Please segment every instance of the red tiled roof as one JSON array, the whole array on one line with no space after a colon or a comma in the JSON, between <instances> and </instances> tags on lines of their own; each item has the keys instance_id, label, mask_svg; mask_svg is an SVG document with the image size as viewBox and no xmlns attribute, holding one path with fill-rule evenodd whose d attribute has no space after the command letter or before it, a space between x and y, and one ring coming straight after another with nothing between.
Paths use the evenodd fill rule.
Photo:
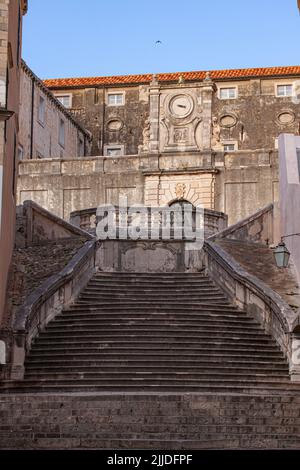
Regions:
<instances>
[{"instance_id":1,"label":"red tiled roof","mask_svg":"<svg viewBox=\"0 0 300 470\"><path fill-rule=\"evenodd\" d=\"M44 80L44 84L49 88L87 87L90 87L98 85L117 85L146 83L152 80L152 74L146 74L144 75L134 75L118 76L96 77L70 78L50 79ZM288 66L284 67L256 68L241 69L223 70L210 71L210 77L214 80L253 78L256 77L291 76L300 75L300 66ZM178 81L179 77L183 76L186 81L203 80L205 77L207 72L203 71L195 71L193 72L187 72L167 73L157 74L157 78L159 82L169 82Z\"/></svg>"}]
</instances>

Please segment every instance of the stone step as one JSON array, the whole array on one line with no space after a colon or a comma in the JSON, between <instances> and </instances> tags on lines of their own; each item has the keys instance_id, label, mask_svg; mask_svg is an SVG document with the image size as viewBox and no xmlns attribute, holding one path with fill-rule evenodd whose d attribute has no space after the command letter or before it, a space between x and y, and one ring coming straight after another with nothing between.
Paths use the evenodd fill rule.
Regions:
<instances>
[{"instance_id":1,"label":"stone step","mask_svg":"<svg viewBox=\"0 0 300 470\"><path fill-rule=\"evenodd\" d=\"M130 286L117 286L99 285L95 286L90 284L85 288L89 291L98 292L104 292L112 295L125 293L136 294L142 294L146 296L159 295L157 296L171 295L174 291L174 295L182 295L186 294L195 295L201 295L206 292L212 291L213 292L224 293L218 289L213 285L209 285L195 289L192 287L187 286L183 287L177 286L175 290L172 286L161 287L157 286L152 288L149 284L145 287L129 285Z\"/></svg>"},{"instance_id":2,"label":"stone step","mask_svg":"<svg viewBox=\"0 0 300 470\"><path fill-rule=\"evenodd\" d=\"M259 392L263 395L271 393L273 396L276 392L281 396L285 394L291 394L300 396L300 388L295 384L289 383L285 381L281 383L276 382L260 383L245 382L233 383L212 383L202 384L196 383L182 384L166 382L164 383L133 383L113 382L85 384L77 384L79 383L69 384L55 383L51 384L38 381L34 383L28 383L25 378L24 381L9 384L5 382L2 387L2 393L8 392L9 393L59 393L82 392L86 393L91 392L95 393L100 391L100 393L109 391L114 392L156 392L179 392L184 393L188 392L207 393L217 393L226 394L231 393L252 394L256 397Z\"/></svg>"},{"instance_id":3,"label":"stone step","mask_svg":"<svg viewBox=\"0 0 300 470\"><path fill-rule=\"evenodd\" d=\"M208 293L201 295L176 295L172 296L172 295L165 296L151 295L151 299L145 300L145 294L134 295L126 293L115 295L112 300L111 294L97 292L97 293L84 292L84 293L80 295L78 299L79 301L83 300L93 304L94 301L104 303L110 302L115 303L133 304L155 303L159 302L159 304L171 304L178 303L184 305L188 302L190 304L196 304L206 302L206 301L220 303L221 300L225 305L229 305L228 299L222 294Z\"/></svg>"},{"instance_id":4,"label":"stone step","mask_svg":"<svg viewBox=\"0 0 300 470\"><path fill-rule=\"evenodd\" d=\"M39 340L36 341L34 347L35 351L44 350L42 351L51 350L66 349L70 351L75 350L84 350L91 349L96 350L107 346L114 347L125 347L132 348L141 347L145 348L154 346L161 347L161 349L174 347L176 345L182 348L194 349L195 346L204 347L228 348L233 346L247 348L257 348L261 350L274 351L280 351L271 341L266 342L250 340L238 339L234 341L221 339L210 339L204 338L201 340L197 339L183 338L178 339L174 338L168 338L167 340L163 341L157 338L152 338L142 339L138 337L134 338L130 337L123 338L118 339L114 338L102 338L95 341L82 341L79 335L76 342L60 343L54 341L42 342Z\"/></svg>"},{"instance_id":5,"label":"stone step","mask_svg":"<svg viewBox=\"0 0 300 470\"><path fill-rule=\"evenodd\" d=\"M175 328L174 326L167 328L162 328L156 329L152 327L147 330L145 325L141 325L140 329L135 325L131 328L125 328L121 326L113 325L113 326L105 324L98 331L83 335L81 330L80 334L76 334L71 330L65 331L63 330L54 337L52 333L47 329L43 332L41 332L36 341L47 342L49 341L59 343L67 342L68 343L76 342L80 339L82 341L92 342L103 337L108 338L124 338L124 335L147 337L153 337L200 338L217 338L221 337L227 339L244 338L248 340L254 339L258 339L265 342L270 342L274 344L272 338L262 332L246 332L242 329L235 331L220 331L213 329L200 328L188 329L181 327Z\"/></svg>"},{"instance_id":6,"label":"stone step","mask_svg":"<svg viewBox=\"0 0 300 470\"><path fill-rule=\"evenodd\" d=\"M203 279L191 279L187 279L179 280L174 279L166 280L162 279L160 280L150 281L146 279L122 279L118 280L114 279L93 279L88 283L88 287L93 286L103 286L123 288L128 287L143 287L153 289L159 288L162 289L173 288L177 288L185 289L186 287L190 289L201 289L201 287L208 287L210 286L215 287L215 284L209 280Z\"/></svg>"},{"instance_id":7,"label":"stone step","mask_svg":"<svg viewBox=\"0 0 300 470\"><path fill-rule=\"evenodd\" d=\"M26 372L26 380L33 381L37 381L41 380L45 381L66 380L92 380L105 379L107 380L121 378L119 379L134 380L135 377L139 380L149 379L153 378L154 380L167 379L193 380L202 382L202 380L206 381L209 380L213 381L218 380L225 383L228 379L236 381L257 381L266 383L267 382L281 382L282 384L283 379L289 382L289 378L288 374L272 373L258 373L255 371L246 373L226 372L226 374L219 372L212 372L208 373L196 371L183 371L179 372L161 371L134 371L130 370L126 371L103 371L93 372L87 371L83 372L59 371L61 372L36 371L32 370Z\"/></svg>"},{"instance_id":8,"label":"stone step","mask_svg":"<svg viewBox=\"0 0 300 470\"><path fill-rule=\"evenodd\" d=\"M204 268L197 271L189 272L176 271L170 272L153 272L143 271L139 272L121 271L97 271L94 276L94 278L101 277L107 277L107 278L120 276L125 278L130 277L151 277L157 279L157 277L196 277L194 276L209 277L205 274L205 270Z\"/></svg>"},{"instance_id":9,"label":"stone step","mask_svg":"<svg viewBox=\"0 0 300 470\"><path fill-rule=\"evenodd\" d=\"M54 324L48 327L41 335L45 334L49 334L52 338L54 333L57 337L62 336L68 337L74 335L78 337L91 334L93 333L98 335L105 332L106 325L104 325L100 322L92 322L92 321L88 324L85 323L81 324L70 323L68 322L64 324ZM230 334L235 332L234 328L231 326L226 329ZM221 322L219 323L215 322L216 328L225 326ZM115 329L110 330L120 332L120 327L115 327ZM211 329L215 325L210 323L206 325ZM256 329L249 328L248 331L252 331L256 332ZM238 326L237 331L240 331L240 326ZM196 325L194 329L199 329ZM205 322L203 325L205 326ZM204 330L206 329L202 328Z\"/></svg>"},{"instance_id":10,"label":"stone step","mask_svg":"<svg viewBox=\"0 0 300 470\"><path fill-rule=\"evenodd\" d=\"M116 333L125 334L136 331L138 333L139 331L144 332L148 324L142 325L139 327L135 325L131 328L126 328L126 325L122 328L121 320L118 324L111 326L111 319L108 319L106 324L102 321L98 322L93 322L89 325L83 322L82 324L69 322L65 323L57 322L39 334L39 338L46 337L54 338L52 328L55 332L55 338L66 338L74 336L87 337L94 337L103 334L108 330L113 333ZM257 327L245 327L243 332L243 325L231 325L227 326L222 323L203 323L199 325L199 322L194 324L195 331L203 333L207 330L207 334L215 337L221 333L219 331L216 335L213 330L219 326L224 329L224 335L239 334L249 335L251 337L256 337ZM159 323L155 329L155 325L151 325L149 332L150 335L160 334L160 332L164 331ZM172 330L185 332L185 326L178 325L178 328L172 325ZM264 332L259 332L259 337L263 336ZM186 325L191 328L193 324L190 323ZM187 333L188 334L194 331L188 330Z\"/></svg>"},{"instance_id":11,"label":"stone step","mask_svg":"<svg viewBox=\"0 0 300 470\"><path fill-rule=\"evenodd\" d=\"M202 377L204 376L189 377L185 374L172 374L168 377L163 374L159 375L155 374L137 374L131 375L127 374L119 376L117 374L113 375L105 374L99 377L82 377L77 376L73 378L65 377L61 378L57 377L51 381L47 377L38 379L24 378L24 386L35 386L41 383L41 385L60 385L64 386L81 384L82 379L84 385L95 386L108 383L117 384L141 386L146 385L179 385L188 387L189 385L196 386L205 386L224 385L239 386L244 385L251 386L267 384L275 387L280 387L284 385L300 390L299 384L292 384L288 378L281 377L275 380L271 378L263 379L253 376L248 379L242 376L230 377L225 376L221 377Z\"/></svg>"},{"instance_id":12,"label":"stone step","mask_svg":"<svg viewBox=\"0 0 300 470\"><path fill-rule=\"evenodd\" d=\"M212 355L210 354L199 357L189 354L182 354L180 358L165 354L160 356L148 354L142 359L138 359L136 355L122 356L115 354L108 358L101 354L98 358L88 356L78 357L73 357L71 362L73 367L97 367L101 368L102 365L125 365L129 364L134 365L152 365L163 364L167 366L170 364L176 364L185 366L196 365L208 367L221 366L235 367L236 366L252 365L257 367L262 366L273 368L279 367L287 367L287 363L285 359L277 355L273 357L269 355L265 356L256 356L254 361L251 355L246 355L218 354ZM42 366L46 364L43 357L29 355L26 361L27 367L29 364ZM52 357L47 362L47 366L63 366L67 364L63 361L58 357Z\"/></svg>"},{"instance_id":13,"label":"stone step","mask_svg":"<svg viewBox=\"0 0 300 470\"><path fill-rule=\"evenodd\" d=\"M118 327L123 323L133 322L132 327L137 322L142 322L146 326L152 326L152 322L160 325L169 324L171 328L173 323L183 323L197 325L202 325L214 327L217 326L237 326L241 328L259 328L259 324L249 317L230 312L226 314L215 312L206 313L202 312L175 313L169 312L150 312L146 314L134 312L136 313L123 312L121 309L119 312L103 312L99 311L95 312L73 311L68 310L59 315L55 320L47 325L47 329L57 325L64 325L69 324L73 326L86 324L87 326L93 323L104 324L104 322L114 322Z\"/></svg>"},{"instance_id":14,"label":"stone step","mask_svg":"<svg viewBox=\"0 0 300 470\"><path fill-rule=\"evenodd\" d=\"M188 349L185 347L164 347L160 346L135 347L131 346L120 346L109 349L91 348L80 351L76 350L72 353L70 348L64 351L37 351L36 348L31 349L30 358L41 357L49 359L56 357L60 357L66 361L67 359L72 360L89 356L101 358L105 356L112 357L131 357L142 353L146 357L154 357L159 358L172 356L175 360L175 356L194 357L196 353L204 357L214 357L219 356L224 357L236 357L237 353L244 357L249 357L256 360L259 358L265 358L271 361L275 358L283 359L283 355L279 350L270 348L258 349L254 350L246 347L232 347L221 345L219 347L212 345L204 347L192 347Z\"/></svg>"},{"instance_id":15,"label":"stone step","mask_svg":"<svg viewBox=\"0 0 300 470\"><path fill-rule=\"evenodd\" d=\"M98 367L85 365L76 367L76 372L69 369L69 365L62 365L58 367L54 365L50 366L44 362L39 366L26 361L26 373L60 373L63 371L68 374L77 373L97 373L100 371L114 372L119 373L131 371L134 373L145 372L185 372L194 373L192 372L216 376L223 376L226 370L226 375L253 374L257 375L261 374L266 375L280 375L288 376L288 368L287 364L259 364L233 365L214 363L208 369L207 362L197 365L193 362L181 362L176 360L171 362L164 361L160 361L155 364L155 361L150 362L146 361L129 361L121 363L114 361L103 363Z\"/></svg>"},{"instance_id":16,"label":"stone step","mask_svg":"<svg viewBox=\"0 0 300 470\"><path fill-rule=\"evenodd\" d=\"M135 307L140 307L142 310L145 306L148 307L152 306L156 309L165 307L170 308L173 306L182 306L184 309L188 303L188 307L196 307L204 305L220 306L232 306L224 296L211 296L207 295L200 298L190 298L189 300L181 298L172 298L172 300L164 298L153 298L150 300L146 300L143 298L126 297L122 298L115 297L112 299L106 298L101 295L82 295L76 300L76 305L100 306L101 308L105 308L105 306L113 306L118 308L121 306L125 308Z\"/></svg>"},{"instance_id":17,"label":"stone step","mask_svg":"<svg viewBox=\"0 0 300 470\"><path fill-rule=\"evenodd\" d=\"M229 312L233 311L232 306L228 303L214 301L192 302L187 303L185 302L161 302L154 303L153 301L135 302L115 302L113 299L111 302L97 301L98 300L89 301L77 300L75 304L70 307L74 310L94 311L97 310L110 312L111 311L120 311L120 306L122 311L127 311L134 312L138 311L142 313L149 312L166 312L170 311L175 312L184 312L208 310L212 310L224 312L229 311Z\"/></svg>"},{"instance_id":18,"label":"stone step","mask_svg":"<svg viewBox=\"0 0 300 470\"><path fill-rule=\"evenodd\" d=\"M100 331L98 335L91 335L83 337L82 335L73 335L53 338L53 335L47 334L48 335L42 334L36 339L35 344L43 345L66 344L70 344L74 343L79 344L98 344L99 342L104 340L123 341L125 337L134 342L152 341L181 341L200 342L208 340L209 341L215 341L221 338L223 342L234 341L243 342L248 344L270 344L274 345L274 343L270 337L261 335L261 337L257 338L253 335L249 337L243 334L239 335L230 334L222 332L200 333L196 331L175 332L171 329L164 332L150 331L133 331L129 329L126 333L121 329L115 333Z\"/></svg>"},{"instance_id":19,"label":"stone step","mask_svg":"<svg viewBox=\"0 0 300 470\"><path fill-rule=\"evenodd\" d=\"M120 294L124 294L128 291L129 293L136 292L136 293L151 292L151 295L157 294L159 295L161 291L164 296L168 290L167 288L160 291L159 289L153 289L149 286L142 289L138 289L137 287L130 285L128 289L124 289L124 287L115 287L113 288L106 285L102 286L103 285L93 286L89 285L85 288L84 292L102 292L115 293L119 292ZM187 292L194 295L198 294L200 295L207 292L224 293L220 289L212 284L206 287L202 286L201 289L196 290L192 288L194 287L188 288L187 286L183 289L181 291L179 295L183 295ZM176 295L176 292L170 293L169 291L169 295Z\"/></svg>"},{"instance_id":20,"label":"stone step","mask_svg":"<svg viewBox=\"0 0 300 470\"><path fill-rule=\"evenodd\" d=\"M246 316L246 314L235 309L229 306L217 305L208 304L210 305L199 304L189 309L188 306L175 308L177 306L168 307L167 305L160 308L154 308L149 305L142 308L142 312L140 307L126 307L114 306L110 309L109 307L103 308L100 306L85 304L74 304L63 311L64 317L68 314L82 314L86 315L89 313L95 313L104 314L102 313L112 314L120 312L124 315L126 314L143 316L155 314L157 313L161 315L171 315L175 316L186 315L186 316L193 315L212 317L213 316L226 317L230 316L232 317L245 319L249 322L255 322L251 317Z\"/></svg>"}]
</instances>

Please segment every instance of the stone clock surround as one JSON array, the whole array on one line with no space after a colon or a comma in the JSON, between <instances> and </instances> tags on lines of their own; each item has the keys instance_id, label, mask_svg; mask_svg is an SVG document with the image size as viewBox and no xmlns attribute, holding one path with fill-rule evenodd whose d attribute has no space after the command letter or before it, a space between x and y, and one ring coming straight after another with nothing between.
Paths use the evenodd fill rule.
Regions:
<instances>
[{"instance_id":1,"label":"stone clock surround","mask_svg":"<svg viewBox=\"0 0 300 470\"><path fill-rule=\"evenodd\" d=\"M150 136L149 147L150 153L180 152L211 151L212 108L213 95L216 90L214 83L208 78L201 83L168 85L160 85L154 78L150 85ZM186 106L186 113L180 113L180 106Z\"/></svg>"}]
</instances>

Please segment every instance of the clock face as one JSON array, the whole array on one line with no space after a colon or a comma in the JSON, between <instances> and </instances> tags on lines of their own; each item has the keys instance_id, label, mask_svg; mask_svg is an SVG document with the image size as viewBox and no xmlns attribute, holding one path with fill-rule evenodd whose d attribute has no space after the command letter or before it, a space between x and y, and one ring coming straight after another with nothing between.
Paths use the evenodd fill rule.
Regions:
<instances>
[{"instance_id":1,"label":"clock face","mask_svg":"<svg viewBox=\"0 0 300 470\"><path fill-rule=\"evenodd\" d=\"M173 98L170 103L170 110L173 115L178 118L182 118L187 116L191 113L193 105L192 100L189 96L185 95L178 95Z\"/></svg>"}]
</instances>

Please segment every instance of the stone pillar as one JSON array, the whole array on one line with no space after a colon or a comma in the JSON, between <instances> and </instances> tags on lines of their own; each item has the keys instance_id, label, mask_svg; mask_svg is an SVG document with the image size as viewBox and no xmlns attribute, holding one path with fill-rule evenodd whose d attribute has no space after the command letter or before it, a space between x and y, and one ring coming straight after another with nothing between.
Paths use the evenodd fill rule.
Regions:
<instances>
[{"instance_id":1,"label":"stone pillar","mask_svg":"<svg viewBox=\"0 0 300 470\"><path fill-rule=\"evenodd\" d=\"M149 153L159 153L159 117L160 95L160 88L157 80L155 74L150 84L150 132Z\"/></svg>"},{"instance_id":2,"label":"stone pillar","mask_svg":"<svg viewBox=\"0 0 300 470\"><path fill-rule=\"evenodd\" d=\"M202 138L203 152L207 154L207 162L211 167L212 161L212 155L211 151L212 141L211 143L212 137L212 106L213 94L216 90L216 86L215 86L208 73L202 85L202 97L203 119L203 131Z\"/></svg>"}]
</instances>

